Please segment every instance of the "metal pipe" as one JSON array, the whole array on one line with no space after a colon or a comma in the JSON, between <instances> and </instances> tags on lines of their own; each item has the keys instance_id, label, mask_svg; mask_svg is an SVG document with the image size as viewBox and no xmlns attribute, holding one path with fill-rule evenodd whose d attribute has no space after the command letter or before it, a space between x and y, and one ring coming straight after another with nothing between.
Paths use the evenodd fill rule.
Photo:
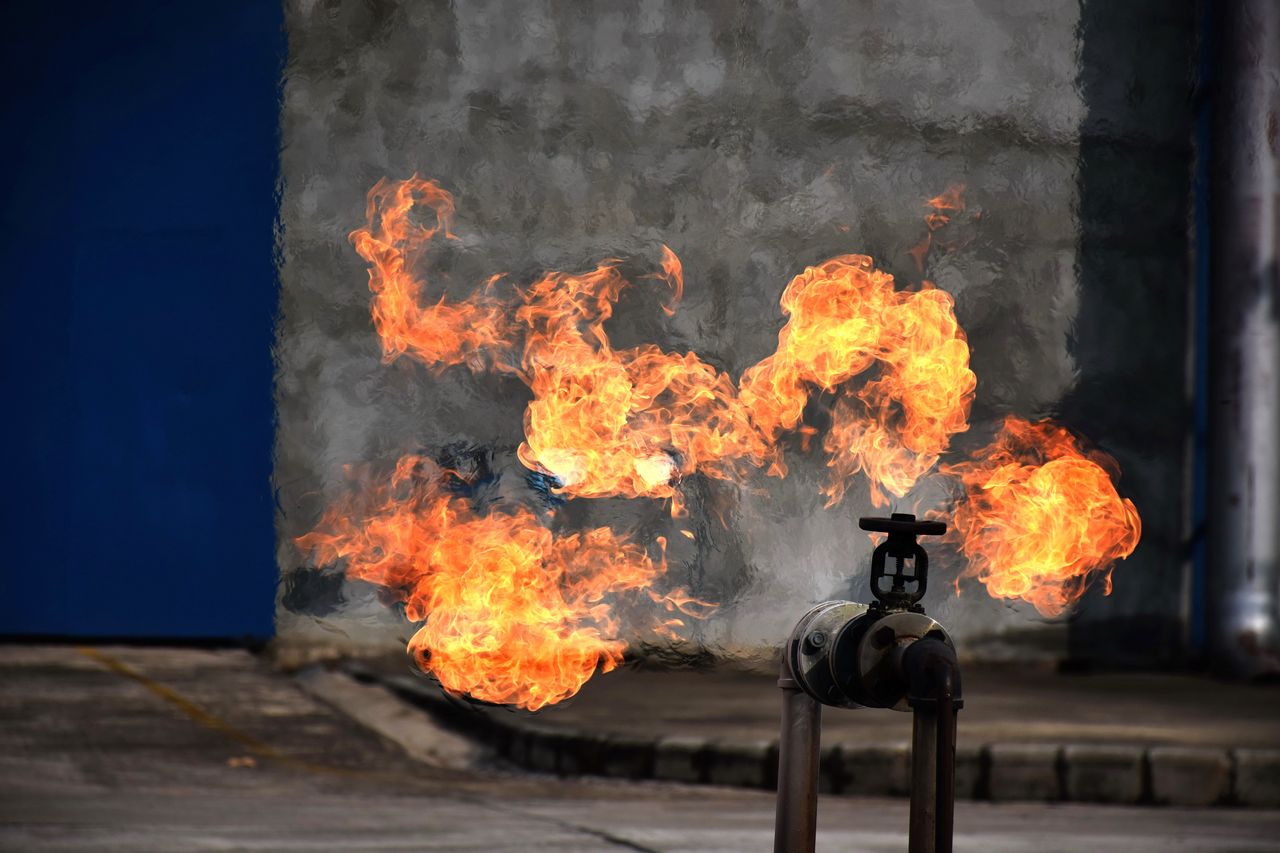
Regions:
<instances>
[{"instance_id":1,"label":"metal pipe","mask_svg":"<svg viewBox=\"0 0 1280 853\"><path fill-rule=\"evenodd\" d=\"M778 770L774 853L813 853L815 848L820 747L821 704L802 690L794 678L789 664L784 657L778 682L783 695Z\"/></svg>"},{"instance_id":2,"label":"metal pipe","mask_svg":"<svg viewBox=\"0 0 1280 853\"><path fill-rule=\"evenodd\" d=\"M908 645L901 658L902 674L908 684L907 699L914 713L913 728L911 798L909 849L912 853L951 853L954 816L956 728L957 712L962 705L960 672L954 649L941 639L927 636Z\"/></svg>"},{"instance_id":3,"label":"metal pipe","mask_svg":"<svg viewBox=\"0 0 1280 853\"><path fill-rule=\"evenodd\" d=\"M1210 652L1216 665L1242 677L1280 672L1280 346L1280 279L1276 249L1280 238L1280 143L1275 139L1280 122L1280 4L1272 0L1225 0L1214 4L1213 130L1210 184L1210 249L1211 283L1209 321L1210 400L1208 616Z\"/></svg>"},{"instance_id":4,"label":"metal pipe","mask_svg":"<svg viewBox=\"0 0 1280 853\"><path fill-rule=\"evenodd\" d=\"M916 707L913 714L913 736L911 754L912 763L909 826L909 853L935 853L937 828L937 807L936 770L938 763L938 715L935 708Z\"/></svg>"},{"instance_id":5,"label":"metal pipe","mask_svg":"<svg viewBox=\"0 0 1280 853\"><path fill-rule=\"evenodd\" d=\"M935 853L952 853L955 791L956 745L957 714L951 690L947 689L938 698L935 797L936 808L935 821Z\"/></svg>"}]
</instances>

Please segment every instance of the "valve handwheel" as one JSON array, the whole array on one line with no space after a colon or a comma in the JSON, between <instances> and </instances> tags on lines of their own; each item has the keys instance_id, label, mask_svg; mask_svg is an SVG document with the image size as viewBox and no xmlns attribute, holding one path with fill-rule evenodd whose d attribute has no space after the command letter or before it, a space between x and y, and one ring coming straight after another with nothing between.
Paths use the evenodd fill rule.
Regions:
<instances>
[{"instance_id":1,"label":"valve handwheel","mask_svg":"<svg viewBox=\"0 0 1280 853\"><path fill-rule=\"evenodd\" d=\"M928 555L915 538L919 535L940 535L945 533L947 528L944 522L932 520L917 520L913 514L893 513L890 518L862 517L858 525L863 530L888 533L888 538L873 551L870 585L872 592L881 607L891 610L913 609L922 612L918 603L924 596L927 586ZM886 557L893 557L895 561L894 571L888 574L885 567ZM912 560L911 572L907 573L906 560Z\"/></svg>"},{"instance_id":2,"label":"valve handwheel","mask_svg":"<svg viewBox=\"0 0 1280 853\"><path fill-rule=\"evenodd\" d=\"M917 520L913 514L901 513L893 513L890 518L866 517L859 518L859 529L871 532L881 532L893 534L905 534L913 536L922 535L943 535L947 529L945 522L932 520Z\"/></svg>"}]
</instances>

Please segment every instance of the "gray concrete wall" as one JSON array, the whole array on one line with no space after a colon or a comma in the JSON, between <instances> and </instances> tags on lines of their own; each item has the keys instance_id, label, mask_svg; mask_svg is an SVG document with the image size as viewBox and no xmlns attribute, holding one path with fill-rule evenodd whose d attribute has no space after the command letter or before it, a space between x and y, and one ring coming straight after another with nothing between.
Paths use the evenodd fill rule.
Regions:
<instances>
[{"instance_id":1,"label":"gray concrete wall","mask_svg":"<svg viewBox=\"0 0 1280 853\"><path fill-rule=\"evenodd\" d=\"M435 375L407 358L385 366L369 317L365 269L345 235L363 222L364 194L381 177L433 176L457 197L456 243L443 261L450 286L463 287L499 270L524 280L543 269L583 269L610 255L655 265L665 242L685 263L685 302L673 319L641 300L621 305L613 340L690 350L735 375L775 349L781 289L805 266L845 252L867 253L906 282L921 278L906 251L924 235L922 201L960 180L983 217L968 223L962 248L930 256L927 276L955 296L979 383L970 432L956 447L983 445L1003 414L1054 415L1119 457L1146 528L1140 551L1116 571L1113 598L1090 597L1083 618L1111 625L1147 619L1175 638L1182 610L1180 560L1186 295L1186 107L1191 19L1157 4L1131 4L1124 15L1052 0L768 3L369 2L297 0L286 7L290 46L283 103L282 302L278 350L279 633L282 645L379 646L409 633L374 591L303 570L292 542L346 486L339 466L358 461L386 470L401 453L463 442L490 449L508 495L532 501L515 456L528 389L513 380L452 369ZM647 501L572 501L563 511L572 523L610 523L644 537L670 536L673 575L723 606L696 631L703 644L740 651L775 644L810 602L863 590L871 544L855 521L871 510L865 487L855 486L841 507L823 510L821 457L793 457L787 480L756 478L760 493L709 480L691 486L693 543L677 535L663 507ZM938 579L925 604L971 647L991 654L1066 653L1067 632L967 585L960 596ZM955 557L936 553L939 578L954 577ZM903 507L937 493L937 484L924 483Z\"/></svg>"}]
</instances>

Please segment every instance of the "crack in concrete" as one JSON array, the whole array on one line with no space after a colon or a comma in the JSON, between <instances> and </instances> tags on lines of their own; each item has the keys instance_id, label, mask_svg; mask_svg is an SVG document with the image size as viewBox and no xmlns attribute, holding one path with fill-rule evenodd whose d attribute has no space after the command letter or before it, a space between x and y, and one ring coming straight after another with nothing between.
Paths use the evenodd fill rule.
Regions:
<instances>
[{"instance_id":1,"label":"crack in concrete","mask_svg":"<svg viewBox=\"0 0 1280 853\"><path fill-rule=\"evenodd\" d=\"M624 849L645 853L664 853L661 850L643 845L608 831L580 824L573 821L528 811L508 805L502 806L479 799L467 797L467 801L474 805L494 811L551 824L560 828L594 837Z\"/></svg>"}]
</instances>

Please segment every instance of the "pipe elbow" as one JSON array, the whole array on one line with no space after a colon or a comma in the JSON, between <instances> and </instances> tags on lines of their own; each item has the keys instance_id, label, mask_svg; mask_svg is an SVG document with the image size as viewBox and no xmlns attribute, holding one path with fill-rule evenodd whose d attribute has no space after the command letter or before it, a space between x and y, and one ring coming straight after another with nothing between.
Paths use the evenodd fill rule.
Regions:
<instances>
[{"instance_id":1,"label":"pipe elbow","mask_svg":"<svg viewBox=\"0 0 1280 853\"><path fill-rule=\"evenodd\" d=\"M907 701L913 709L922 710L936 709L940 703L947 703L956 711L963 706L960 670L958 660L954 650L949 644L933 637L925 637L909 645L902 655L902 668L908 687Z\"/></svg>"}]
</instances>

